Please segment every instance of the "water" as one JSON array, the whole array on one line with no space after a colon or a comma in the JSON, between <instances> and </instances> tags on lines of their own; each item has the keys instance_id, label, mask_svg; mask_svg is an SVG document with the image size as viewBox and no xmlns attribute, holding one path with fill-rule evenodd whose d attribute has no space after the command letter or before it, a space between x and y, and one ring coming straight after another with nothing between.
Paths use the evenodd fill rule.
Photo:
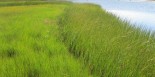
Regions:
<instances>
[{"instance_id":1,"label":"water","mask_svg":"<svg viewBox=\"0 0 155 77\"><path fill-rule=\"evenodd\" d=\"M151 1L139 0L75 0L72 2L88 3L92 3L100 5L102 8L111 13L119 17L124 20L129 21L130 23L135 25L136 24L138 26L142 26L144 28L148 29L152 31L155 31L155 2Z\"/></svg>"}]
</instances>

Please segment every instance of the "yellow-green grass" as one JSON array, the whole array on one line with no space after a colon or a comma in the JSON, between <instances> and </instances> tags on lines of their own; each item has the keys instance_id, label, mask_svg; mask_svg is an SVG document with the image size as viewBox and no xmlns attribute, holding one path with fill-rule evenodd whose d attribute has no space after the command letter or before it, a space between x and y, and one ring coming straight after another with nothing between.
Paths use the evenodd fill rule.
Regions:
<instances>
[{"instance_id":1,"label":"yellow-green grass","mask_svg":"<svg viewBox=\"0 0 155 77\"><path fill-rule=\"evenodd\" d=\"M71 55L70 54L65 46L59 39L59 32L57 24L57 18L62 14L64 9L69 6L66 4L50 4L46 5L41 5L21 6L1 7L0 8L0 77L89 77L88 72L82 64Z\"/></svg>"},{"instance_id":2,"label":"yellow-green grass","mask_svg":"<svg viewBox=\"0 0 155 77\"><path fill-rule=\"evenodd\" d=\"M3 1L0 5L0 68L0 77L155 77L155 34L130 25L126 22L123 22L114 16L103 11L99 6L88 4L72 4L66 3L50 2L46 4L46 2L9 2L3 3ZM15 6L17 5L26 5L24 6ZM86 69L89 68L89 70Z\"/></svg>"},{"instance_id":3,"label":"yellow-green grass","mask_svg":"<svg viewBox=\"0 0 155 77\"><path fill-rule=\"evenodd\" d=\"M128 24L128 23L124 21L120 21L120 19L112 15L107 13L100 8L100 7L96 5L86 4L75 4L70 7L70 8L66 9L66 11L59 20L60 31L62 35L62 40L66 45L71 53L85 62L85 66L89 67L90 72L95 75L101 77L155 77L155 34L145 30L142 30L142 28L138 28Z\"/></svg>"}]
</instances>

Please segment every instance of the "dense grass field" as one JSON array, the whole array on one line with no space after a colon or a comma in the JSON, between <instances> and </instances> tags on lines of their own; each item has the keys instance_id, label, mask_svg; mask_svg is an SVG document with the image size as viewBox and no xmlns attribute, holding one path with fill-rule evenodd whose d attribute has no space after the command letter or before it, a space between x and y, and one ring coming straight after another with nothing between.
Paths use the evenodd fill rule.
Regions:
<instances>
[{"instance_id":1,"label":"dense grass field","mask_svg":"<svg viewBox=\"0 0 155 77\"><path fill-rule=\"evenodd\" d=\"M128 23L124 21L120 21L119 19L112 15L107 13L100 8L100 7L96 5L86 4L75 4L71 6L73 7L68 8L62 17L59 22L60 30L60 31L62 35L62 41L64 41L69 51L77 57L81 59L89 69L91 73L99 77L155 77L155 33L152 34L148 31L140 29L142 28L137 28L128 24Z\"/></svg>"},{"instance_id":2,"label":"dense grass field","mask_svg":"<svg viewBox=\"0 0 155 77\"><path fill-rule=\"evenodd\" d=\"M59 39L59 32L57 23L57 19L63 12L64 8L68 7L68 5L64 4L52 4L50 5L40 5L22 6L2 7L0 7L0 77L88 77L88 71L83 67L82 63L81 63L71 55L70 54L65 46Z\"/></svg>"},{"instance_id":3,"label":"dense grass field","mask_svg":"<svg viewBox=\"0 0 155 77\"><path fill-rule=\"evenodd\" d=\"M90 4L75 4L67 2L0 2L0 77L155 77L155 33L151 33L140 28L137 28L131 25L124 21L121 21L113 15L109 14L102 10L99 6Z\"/></svg>"}]
</instances>

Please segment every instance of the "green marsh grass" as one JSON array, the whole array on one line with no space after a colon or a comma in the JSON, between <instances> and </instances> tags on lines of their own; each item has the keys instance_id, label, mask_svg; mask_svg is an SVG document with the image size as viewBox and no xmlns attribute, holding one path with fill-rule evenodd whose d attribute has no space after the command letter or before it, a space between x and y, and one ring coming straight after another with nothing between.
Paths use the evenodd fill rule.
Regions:
<instances>
[{"instance_id":1,"label":"green marsh grass","mask_svg":"<svg viewBox=\"0 0 155 77\"><path fill-rule=\"evenodd\" d=\"M143 30L140 28L133 26L128 23L124 21L120 21L120 19L112 15L107 13L100 8L100 7L96 5L86 4L73 4L72 6L65 10L66 11L59 20L59 28L62 35L62 40L66 45L67 46L69 51L82 61L84 61L85 66L89 67L89 72L94 75L98 77L155 77L155 34L151 34L150 32Z\"/></svg>"},{"instance_id":2,"label":"green marsh grass","mask_svg":"<svg viewBox=\"0 0 155 77\"><path fill-rule=\"evenodd\" d=\"M6 2L1 2L0 5L0 77L155 77L155 34L148 31L142 30L142 28L138 28L128 24L128 22L124 21L120 21L120 19L114 16L103 11L99 6L90 4L72 4L68 2Z\"/></svg>"},{"instance_id":3,"label":"green marsh grass","mask_svg":"<svg viewBox=\"0 0 155 77\"><path fill-rule=\"evenodd\" d=\"M0 7L0 77L87 77L89 76L88 72L85 68L82 63L81 63L70 54L65 46L59 39L60 35L59 36L59 31L57 23L57 18L62 14L64 9L67 7L69 7L68 4L47 4L45 5L41 5L21 6L16 6Z\"/></svg>"}]
</instances>

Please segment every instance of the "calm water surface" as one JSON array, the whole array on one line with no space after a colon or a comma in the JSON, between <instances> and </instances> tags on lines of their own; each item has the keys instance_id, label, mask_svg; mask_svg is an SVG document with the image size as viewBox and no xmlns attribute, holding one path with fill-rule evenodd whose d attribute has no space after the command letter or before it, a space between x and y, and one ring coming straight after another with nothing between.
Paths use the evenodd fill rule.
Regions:
<instances>
[{"instance_id":1,"label":"calm water surface","mask_svg":"<svg viewBox=\"0 0 155 77\"><path fill-rule=\"evenodd\" d=\"M142 0L72 0L73 2L86 3L92 3L100 5L102 8L111 13L121 18L121 19L129 21L132 24L136 24L138 26L142 26L144 28L149 29L153 31L155 31L155 2L153 2Z\"/></svg>"}]
</instances>

